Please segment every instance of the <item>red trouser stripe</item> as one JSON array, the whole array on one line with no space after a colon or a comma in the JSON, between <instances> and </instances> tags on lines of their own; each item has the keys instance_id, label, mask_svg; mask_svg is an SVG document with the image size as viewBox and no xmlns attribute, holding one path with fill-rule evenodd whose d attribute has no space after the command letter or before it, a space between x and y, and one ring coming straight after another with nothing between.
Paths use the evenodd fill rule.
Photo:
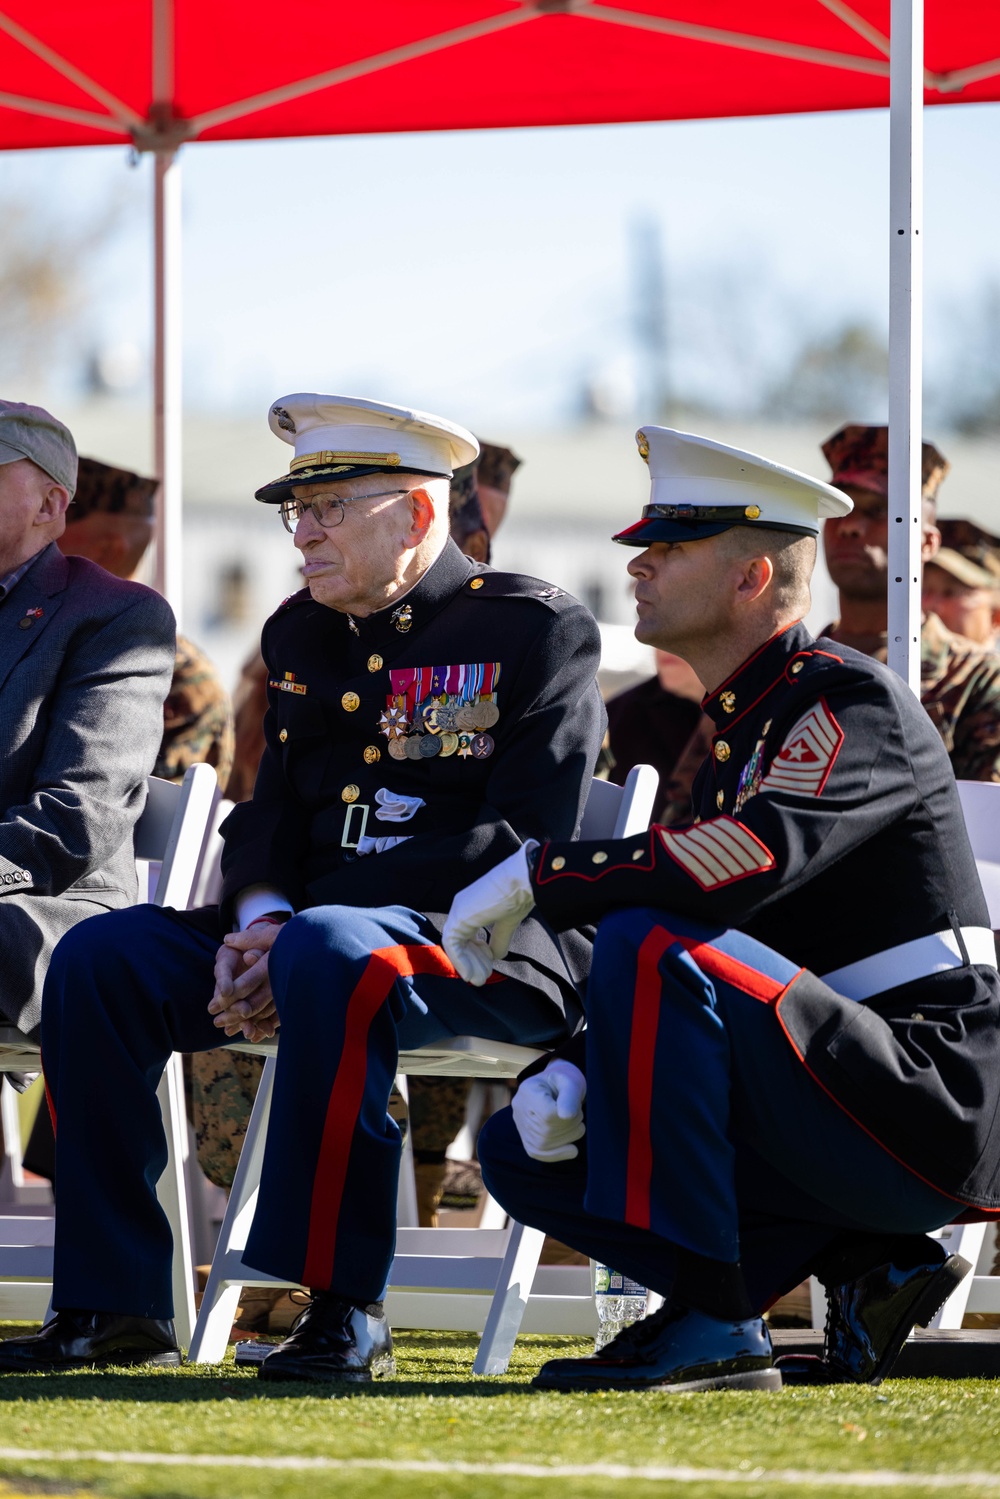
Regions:
<instances>
[{"instance_id":1,"label":"red trouser stripe","mask_svg":"<svg viewBox=\"0 0 1000 1499\"><path fill-rule=\"evenodd\" d=\"M654 927L643 940L638 952L628 1067L628 1107L629 1125L626 1173L625 1221L634 1226L648 1229L650 1225L650 1194L653 1158L650 1128L655 1048L660 1008L661 981L658 969L663 954L677 939L663 927Z\"/></svg>"},{"instance_id":2,"label":"red trouser stripe","mask_svg":"<svg viewBox=\"0 0 1000 1499\"><path fill-rule=\"evenodd\" d=\"M426 943L412 946L399 945L373 951L348 1004L343 1049L330 1094L318 1158L311 1201L308 1240L302 1280L305 1285L322 1289L329 1288L332 1275L340 1211L352 1143L366 1084L368 1036L373 1019L399 977L420 974L457 977L455 969L440 947Z\"/></svg>"},{"instance_id":3,"label":"red trouser stripe","mask_svg":"<svg viewBox=\"0 0 1000 1499\"><path fill-rule=\"evenodd\" d=\"M638 1228L650 1228L650 1200L653 1160L651 1125L655 1049L660 1007L661 981L658 966L665 950L676 942L684 948L704 974L724 981L743 992L766 1003L774 1003L788 986L704 942L673 934L663 927L655 927L647 934L638 953L628 1071L629 1143L627 1155L625 1221Z\"/></svg>"}]
</instances>

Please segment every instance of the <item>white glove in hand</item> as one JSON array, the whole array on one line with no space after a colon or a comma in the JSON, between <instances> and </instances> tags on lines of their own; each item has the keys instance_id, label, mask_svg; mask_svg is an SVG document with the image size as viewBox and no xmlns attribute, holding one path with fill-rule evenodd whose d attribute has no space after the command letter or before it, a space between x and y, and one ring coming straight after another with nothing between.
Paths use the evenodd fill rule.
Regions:
<instances>
[{"instance_id":1,"label":"white glove in hand","mask_svg":"<svg viewBox=\"0 0 1000 1499\"><path fill-rule=\"evenodd\" d=\"M583 1103L586 1092L586 1080L579 1068L567 1061L558 1060L520 1085L511 1104L515 1124L527 1154L533 1159L546 1162L570 1160L579 1155L575 1142L584 1136Z\"/></svg>"},{"instance_id":2,"label":"white glove in hand","mask_svg":"<svg viewBox=\"0 0 1000 1499\"><path fill-rule=\"evenodd\" d=\"M495 959L505 957L514 931L530 912L535 904L528 873L527 854L538 845L536 840L529 840L516 852L455 896L443 932L443 946L460 976L472 985L483 986L492 973ZM485 941L480 930L484 927L493 927L489 943Z\"/></svg>"}]
</instances>

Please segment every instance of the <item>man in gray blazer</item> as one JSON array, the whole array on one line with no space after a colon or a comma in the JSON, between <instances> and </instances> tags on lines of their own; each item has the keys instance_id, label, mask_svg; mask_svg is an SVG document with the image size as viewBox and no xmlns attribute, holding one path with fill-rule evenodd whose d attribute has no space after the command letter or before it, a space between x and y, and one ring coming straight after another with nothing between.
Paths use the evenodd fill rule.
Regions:
<instances>
[{"instance_id":1,"label":"man in gray blazer","mask_svg":"<svg viewBox=\"0 0 1000 1499\"><path fill-rule=\"evenodd\" d=\"M162 708L174 662L174 620L168 604L150 588L118 579L84 558L64 557L56 545L76 485L77 453L70 431L43 409L0 399L0 955L0 1023L34 1039L38 1034L43 979L54 945L72 927L88 916L133 903L137 894L131 832L144 803L146 777L152 769L162 733Z\"/></svg>"}]
</instances>

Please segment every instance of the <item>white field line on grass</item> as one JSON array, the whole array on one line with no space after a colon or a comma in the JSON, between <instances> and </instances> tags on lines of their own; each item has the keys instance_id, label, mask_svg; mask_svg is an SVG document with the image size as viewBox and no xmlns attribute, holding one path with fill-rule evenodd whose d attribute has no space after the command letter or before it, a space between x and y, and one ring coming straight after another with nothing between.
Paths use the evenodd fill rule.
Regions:
<instances>
[{"instance_id":1,"label":"white field line on grass","mask_svg":"<svg viewBox=\"0 0 1000 1499\"><path fill-rule=\"evenodd\" d=\"M302 1456L261 1456L200 1453L196 1454L87 1450L57 1450L0 1447L0 1460L32 1462L76 1463L298 1471L356 1472L377 1470L397 1474L455 1475L476 1477L579 1478L686 1483L765 1483L820 1487L868 1488L975 1489L1000 1490L1000 1472L926 1473L886 1470L849 1472L759 1468L742 1470L649 1465L641 1466L608 1463L580 1464L484 1463L378 1459L345 1459Z\"/></svg>"}]
</instances>

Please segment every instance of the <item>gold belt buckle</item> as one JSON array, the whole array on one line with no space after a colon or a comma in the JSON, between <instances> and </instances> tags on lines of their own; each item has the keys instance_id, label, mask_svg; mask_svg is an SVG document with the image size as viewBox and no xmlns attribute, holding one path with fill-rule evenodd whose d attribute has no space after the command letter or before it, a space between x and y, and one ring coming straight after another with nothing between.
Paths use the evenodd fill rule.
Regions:
<instances>
[{"instance_id":1,"label":"gold belt buckle","mask_svg":"<svg viewBox=\"0 0 1000 1499\"><path fill-rule=\"evenodd\" d=\"M360 840L365 836L370 805L356 802L347 807L341 843L341 847L345 849L357 849ZM352 815L356 812L362 813L360 830L356 839L352 842L350 838L352 823Z\"/></svg>"}]
</instances>

